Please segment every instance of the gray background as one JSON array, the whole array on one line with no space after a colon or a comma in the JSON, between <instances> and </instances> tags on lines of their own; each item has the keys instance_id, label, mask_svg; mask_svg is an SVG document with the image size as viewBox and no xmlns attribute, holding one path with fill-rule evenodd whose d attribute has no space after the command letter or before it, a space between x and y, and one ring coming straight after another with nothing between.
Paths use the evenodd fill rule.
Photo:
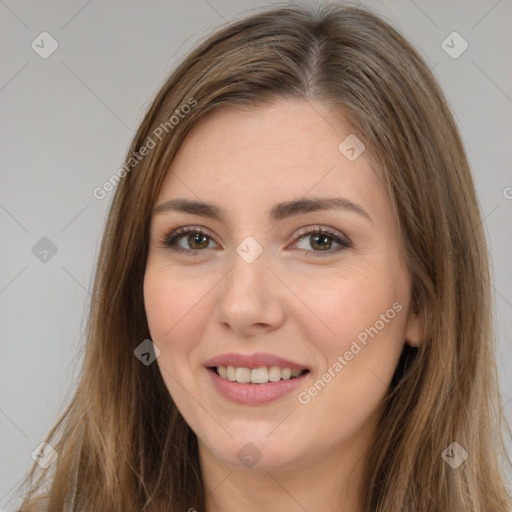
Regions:
<instances>
[{"instance_id":1,"label":"gray background","mask_svg":"<svg viewBox=\"0 0 512 512\"><path fill-rule=\"evenodd\" d=\"M275 2L205 0L179 1L24 1L0 0L0 27L2 70L0 77L1 157L0 220L2 239L0 266L1 357L0 362L0 508L13 509L12 490L31 466L31 453L45 437L70 393L81 361L82 334L93 272L111 193L101 201L92 197L93 188L100 186L121 166L133 134L149 103L173 67L206 33L232 19ZM466 144L477 187L492 256L499 366L505 416L512 422L512 388L509 377L512 371L512 274L509 267L512 260L512 176L510 171L512 139L511 0L459 1L387 0L364 2L386 18L414 44L437 76L452 108ZM59 43L56 51L44 60L30 45L45 30ZM441 47L444 40L456 30L470 45L458 58L453 58ZM58 250L43 263L31 250L42 237L49 238Z\"/></svg>"}]
</instances>

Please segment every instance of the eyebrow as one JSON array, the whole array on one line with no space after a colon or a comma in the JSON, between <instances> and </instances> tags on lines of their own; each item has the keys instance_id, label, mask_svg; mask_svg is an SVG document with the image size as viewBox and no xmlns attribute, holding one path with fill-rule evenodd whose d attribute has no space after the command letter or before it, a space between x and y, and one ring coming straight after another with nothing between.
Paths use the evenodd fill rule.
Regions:
<instances>
[{"instance_id":1,"label":"eyebrow","mask_svg":"<svg viewBox=\"0 0 512 512\"><path fill-rule=\"evenodd\" d=\"M360 215L373 223L372 219L365 209L359 205L347 199L334 197L335 198L321 198L309 199L303 198L286 202L279 203L272 207L269 213L269 218L274 221L279 221L293 216L316 211L334 210L334 209L352 212ZM222 209L211 203L181 198L177 198L165 202L154 208L153 215L161 214L170 211L176 211L206 217L225 223L225 216Z\"/></svg>"}]
</instances>

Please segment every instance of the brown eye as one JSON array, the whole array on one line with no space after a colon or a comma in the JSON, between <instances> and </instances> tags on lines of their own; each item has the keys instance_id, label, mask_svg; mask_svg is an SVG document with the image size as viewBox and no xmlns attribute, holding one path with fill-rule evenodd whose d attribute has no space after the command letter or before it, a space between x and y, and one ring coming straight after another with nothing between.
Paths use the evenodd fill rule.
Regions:
<instances>
[{"instance_id":1,"label":"brown eye","mask_svg":"<svg viewBox=\"0 0 512 512\"><path fill-rule=\"evenodd\" d=\"M186 227L182 228L179 228L162 238L161 243L162 247L170 249L177 252L187 253L195 256L202 252L209 247L210 242L213 241L211 237L200 228L190 227Z\"/></svg>"},{"instance_id":2,"label":"brown eye","mask_svg":"<svg viewBox=\"0 0 512 512\"><path fill-rule=\"evenodd\" d=\"M302 229L297 235L299 238L299 242L307 241L307 246L298 249L302 251L309 253L314 256L328 256L346 249L352 247L352 244L348 238L341 234L335 233L326 228L317 227L313 229ZM334 243L337 247L332 248Z\"/></svg>"},{"instance_id":3,"label":"brown eye","mask_svg":"<svg viewBox=\"0 0 512 512\"><path fill-rule=\"evenodd\" d=\"M198 233L194 235L189 235L186 240L190 247L194 249L203 249L207 247L209 242L208 241L208 237L205 235ZM206 240L206 245L205 243Z\"/></svg>"},{"instance_id":4,"label":"brown eye","mask_svg":"<svg viewBox=\"0 0 512 512\"><path fill-rule=\"evenodd\" d=\"M323 234L315 234L311 236L310 243L312 248L317 248L322 251L323 250L329 250L332 245L332 240L330 236Z\"/></svg>"}]
</instances>

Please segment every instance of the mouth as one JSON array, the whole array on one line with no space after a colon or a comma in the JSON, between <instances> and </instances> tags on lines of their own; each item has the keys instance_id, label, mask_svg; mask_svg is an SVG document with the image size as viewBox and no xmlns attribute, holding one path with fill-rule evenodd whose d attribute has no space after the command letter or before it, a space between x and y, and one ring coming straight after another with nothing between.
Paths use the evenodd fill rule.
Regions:
<instances>
[{"instance_id":1,"label":"mouth","mask_svg":"<svg viewBox=\"0 0 512 512\"><path fill-rule=\"evenodd\" d=\"M255 368L228 366L216 366L207 368L222 379L241 384L251 384L264 385L272 382L287 381L295 379L310 372L308 369L294 369L275 366L264 366Z\"/></svg>"},{"instance_id":2,"label":"mouth","mask_svg":"<svg viewBox=\"0 0 512 512\"><path fill-rule=\"evenodd\" d=\"M238 352L231 352L218 355L205 362L204 366L209 376L215 395L239 404L254 406L263 405L288 396L305 384L310 377L312 369L304 363L284 358L275 354L262 352L250 354L246 354Z\"/></svg>"},{"instance_id":3,"label":"mouth","mask_svg":"<svg viewBox=\"0 0 512 512\"><path fill-rule=\"evenodd\" d=\"M256 368L227 366L208 366L207 370L216 393L221 397L231 402L248 406L262 406L289 396L304 384L310 373L308 369L293 369L275 366L265 367L260 366Z\"/></svg>"}]
</instances>

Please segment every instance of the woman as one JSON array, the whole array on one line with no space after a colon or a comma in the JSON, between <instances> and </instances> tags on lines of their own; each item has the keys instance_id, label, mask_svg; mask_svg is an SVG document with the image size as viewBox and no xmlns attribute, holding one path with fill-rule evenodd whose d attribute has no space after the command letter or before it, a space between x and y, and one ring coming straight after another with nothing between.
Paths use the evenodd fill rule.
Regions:
<instances>
[{"instance_id":1,"label":"woman","mask_svg":"<svg viewBox=\"0 0 512 512\"><path fill-rule=\"evenodd\" d=\"M231 24L210 37L186 58L161 89L140 126L116 182L116 190L101 249L93 293L84 366L75 397L47 439L41 458L53 448L58 456L29 491L21 510L35 510L39 493L44 510L159 511L275 510L414 511L510 511L512 504L504 483L500 404L494 360L487 254L472 178L458 130L437 83L423 61L401 35L375 15L362 9L337 5L315 11L294 7L273 9Z\"/></svg>"}]
</instances>

